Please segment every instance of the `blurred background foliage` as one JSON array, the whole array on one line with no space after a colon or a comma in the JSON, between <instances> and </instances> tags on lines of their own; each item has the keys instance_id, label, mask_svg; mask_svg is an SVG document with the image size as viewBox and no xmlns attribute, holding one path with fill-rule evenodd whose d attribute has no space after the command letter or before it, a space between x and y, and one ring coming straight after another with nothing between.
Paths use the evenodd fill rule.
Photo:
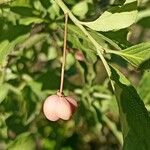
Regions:
<instances>
[{"instance_id":1,"label":"blurred background foliage","mask_svg":"<svg viewBox=\"0 0 150 150\"><path fill-rule=\"evenodd\" d=\"M43 102L47 96L56 93L59 87L60 79L60 70L62 58L63 34L64 17L62 12L59 7L55 4L53 0L14 0L10 2L7 0L0 0L0 150L35 150L33 149L42 150L120 150L122 146L122 138L121 129L119 121L118 109L115 98L111 90L109 82L104 67L101 62L97 57L93 48L88 41L82 39L82 35L77 27L73 25L69 20L68 43L64 91L66 95L71 95L77 99L79 105L78 109L73 118L69 121L50 122L43 116L42 107ZM114 32L99 32L97 39L104 47L110 47L109 43L105 41L101 36L107 38L117 44L122 48L125 48L135 44L150 40L150 2L147 0L140 0L139 2L137 23L128 29L124 29ZM122 5L125 0L65 0L65 2L72 11L76 17L83 21L89 21L95 19L106 10L111 7L117 5ZM148 110L150 111L150 72L140 72L122 59L116 56L112 56L111 63L117 65L137 88L139 93L143 100Z\"/></svg>"}]
</instances>

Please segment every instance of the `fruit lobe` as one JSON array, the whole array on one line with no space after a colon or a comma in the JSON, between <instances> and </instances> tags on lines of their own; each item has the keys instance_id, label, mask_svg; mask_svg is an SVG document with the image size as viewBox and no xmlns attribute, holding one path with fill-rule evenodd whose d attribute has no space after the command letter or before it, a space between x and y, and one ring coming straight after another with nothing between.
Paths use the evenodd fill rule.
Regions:
<instances>
[{"instance_id":1,"label":"fruit lobe","mask_svg":"<svg viewBox=\"0 0 150 150\"><path fill-rule=\"evenodd\" d=\"M75 100L71 97L68 96L64 98L70 103L71 110L73 114L74 113L77 107L77 103L76 100Z\"/></svg>"},{"instance_id":2,"label":"fruit lobe","mask_svg":"<svg viewBox=\"0 0 150 150\"><path fill-rule=\"evenodd\" d=\"M51 95L53 96L49 96L45 101L43 105L43 110L44 114L46 117L48 119L52 121L57 121L59 118L55 112L55 108L57 107L57 99L58 99L57 95Z\"/></svg>"}]
</instances>

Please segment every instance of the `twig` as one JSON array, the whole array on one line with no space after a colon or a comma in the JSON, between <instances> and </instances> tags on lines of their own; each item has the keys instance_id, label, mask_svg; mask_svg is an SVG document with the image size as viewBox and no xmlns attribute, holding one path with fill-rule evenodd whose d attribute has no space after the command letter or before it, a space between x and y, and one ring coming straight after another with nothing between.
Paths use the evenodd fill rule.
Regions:
<instances>
[{"instance_id":1,"label":"twig","mask_svg":"<svg viewBox=\"0 0 150 150\"><path fill-rule=\"evenodd\" d=\"M64 73L65 69L66 55L66 47L67 43L66 45L67 41L67 29L68 17L68 13L66 13L65 16L65 23L64 36L64 41L63 54L62 66L61 75L60 92L59 90L60 94L63 94L63 90L64 80Z\"/></svg>"}]
</instances>

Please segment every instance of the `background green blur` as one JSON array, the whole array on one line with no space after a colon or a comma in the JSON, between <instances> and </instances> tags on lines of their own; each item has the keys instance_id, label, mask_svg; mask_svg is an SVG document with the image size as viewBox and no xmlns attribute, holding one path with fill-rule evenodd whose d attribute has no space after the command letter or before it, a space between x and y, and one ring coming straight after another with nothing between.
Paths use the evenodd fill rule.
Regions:
<instances>
[{"instance_id":1,"label":"background green blur","mask_svg":"<svg viewBox=\"0 0 150 150\"><path fill-rule=\"evenodd\" d=\"M67 121L50 122L44 116L42 110L43 103L47 96L55 93L59 88L62 56L63 38L64 17L63 13L53 0L16 0L7 3L7 0L0 0L0 150L89 150L120 150L122 146L122 140L121 127L119 121L118 109L115 98L111 90L107 75L103 66L96 54L91 51L87 54L84 50L75 47L76 41L72 32L68 31L68 43L66 63L65 77L64 94L73 96L78 102L79 107L71 120ZM122 49L141 42L150 40L150 2L147 0L139 0L139 14L140 18L137 23L128 29L123 29L117 32L106 32L101 34L109 38L118 44ZM94 20L101 14L110 7L115 5L119 5L125 1L121 0L68 0L64 0L77 18L84 21ZM113 64L120 66L121 71L126 75L137 89L147 108L150 112L150 72L140 72L119 57L114 56L111 60ZM81 61L76 59L79 54L85 59ZM69 24L72 24L72 28L77 29L69 19ZM107 47L110 44L105 43Z\"/></svg>"}]
</instances>

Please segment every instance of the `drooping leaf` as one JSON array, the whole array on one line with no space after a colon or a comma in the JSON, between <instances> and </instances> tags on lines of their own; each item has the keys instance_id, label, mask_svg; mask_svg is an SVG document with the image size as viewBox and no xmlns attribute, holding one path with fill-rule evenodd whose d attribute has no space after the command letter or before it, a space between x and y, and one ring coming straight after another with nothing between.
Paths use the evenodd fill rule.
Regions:
<instances>
[{"instance_id":1,"label":"drooping leaf","mask_svg":"<svg viewBox=\"0 0 150 150\"><path fill-rule=\"evenodd\" d=\"M118 30L129 27L130 26L136 21L137 13L136 6L137 8L137 1L134 1L130 3L129 2L124 5L121 7L115 7L109 10L104 12L99 18L94 21L90 22L82 22L80 23L94 30L99 31L105 31L103 32L109 31Z\"/></svg>"},{"instance_id":2,"label":"drooping leaf","mask_svg":"<svg viewBox=\"0 0 150 150\"><path fill-rule=\"evenodd\" d=\"M150 149L150 141L149 143L150 137L150 117L148 112L144 105L143 101L141 99L136 90L127 79L119 70L112 68L111 67L112 74L112 78L111 78L115 83L114 82L115 88L115 93L119 108L121 121L122 128L124 140L124 143L123 150L146 150Z\"/></svg>"}]
</instances>

